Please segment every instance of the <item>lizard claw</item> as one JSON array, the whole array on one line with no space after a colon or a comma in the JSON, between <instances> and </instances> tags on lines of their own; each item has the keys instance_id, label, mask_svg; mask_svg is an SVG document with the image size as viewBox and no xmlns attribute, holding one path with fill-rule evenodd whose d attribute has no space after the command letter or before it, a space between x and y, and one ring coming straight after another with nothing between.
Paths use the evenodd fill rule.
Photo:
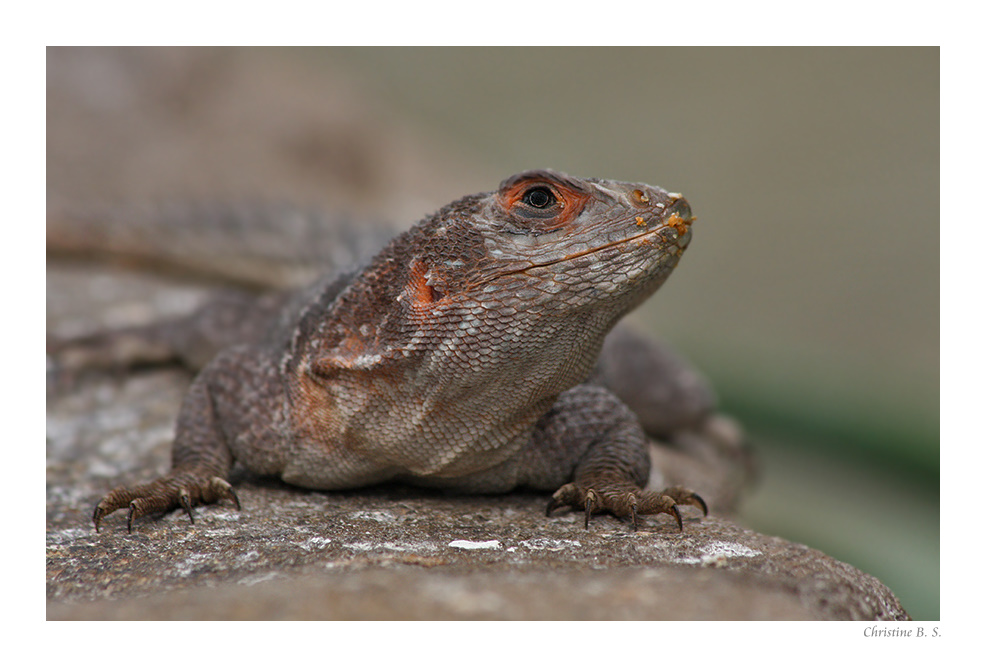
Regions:
<instances>
[{"instance_id":1,"label":"lizard claw","mask_svg":"<svg viewBox=\"0 0 986 666\"><path fill-rule=\"evenodd\" d=\"M104 514L100 504L97 504L94 508L92 519L94 524L94 529L98 534L99 530L100 522Z\"/></svg>"},{"instance_id":2,"label":"lizard claw","mask_svg":"<svg viewBox=\"0 0 986 666\"><path fill-rule=\"evenodd\" d=\"M598 503L598 498L594 490L590 489L585 494L584 507L585 505L585 516L584 527L587 531L594 506Z\"/></svg>"},{"instance_id":3,"label":"lizard claw","mask_svg":"<svg viewBox=\"0 0 986 666\"><path fill-rule=\"evenodd\" d=\"M676 505L672 505L673 514L679 528L679 531L683 531L683 526L682 519L680 511Z\"/></svg>"},{"instance_id":4,"label":"lizard claw","mask_svg":"<svg viewBox=\"0 0 986 666\"><path fill-rule=\"evenodd\" d=\"M677 505L688 504L696 507L702 510L704 516L708 516L708 508L706 503L702 497L690 490L680 486L676 486L663 490L662 494L672 498Z\"/></svg>"},{"instance_id":5,"label":"lizard claw","mask_svg":"<svg viewBox=\"0 0 986 666\"><path fill-rule=\"evenodd\" d=\"M178 499L181 507L189 518L192 525L194 525L194 515L192 510L192 506L189 494L187 489L183 488L179 491L179 495Z\"/></svg>"},{"instance_id":6,"label":"lizard claw","mask_svg":"<svg viewBox=\"0 0 986 666\"><path fill-rule=\"evenodd\" d=\"M241 504L233 486L223 478L217 476L211 478L211 485L217 496L221 498L226 498L232 501L237 511L241 510Z\"/></svg>"}]
</instances>

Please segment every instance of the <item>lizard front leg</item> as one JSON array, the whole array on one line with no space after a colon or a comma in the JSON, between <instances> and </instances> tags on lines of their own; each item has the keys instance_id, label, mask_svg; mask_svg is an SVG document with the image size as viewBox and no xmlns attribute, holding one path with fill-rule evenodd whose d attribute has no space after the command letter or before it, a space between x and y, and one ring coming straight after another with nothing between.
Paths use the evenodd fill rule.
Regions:
<instances>
[{"instance_id":1,"label":"lizard front leg","mask_svg":"<svg viewBox=\"0 0 986 666\"><path fill-rule=\"evenodd\" d=\"M98 532L102 518L119 509L129 508L127 530L132 532L134 521L145 515L181 507L193 522L192 506L202 503L211 503L227 497L239 508L239 499L226 479L233 462L233 456L219 429L208 385L208 376L204 373L192 384L179 416L177 432L172 455L172 468L167 475L152 482L131 487L121 486L108 493L94 508L93 523Z\"/></svg>"},{"instance_id":2,"label":"lizard front leg","mask_svg":"<svg viewBox=\"0 0 986 666\"><path fill-rule=\"evenodd\" d=\"M569 506L584 511L586 529L593 514L607 512L629 520L636 531L640 515L666 513L674 517L681 530L682 524L679 505L691 505L699 508L707 515L707 507L703 499L693 491L680 487L673 487L658 491L644 489L650 470L649 443L635 415L609 391L599 386L584 384L563 393L551 411L541 420L533 438L534 450L539 456L562 457L572 471L569 481L555 491L547 508L548 515L558 507Z\"/></svg>"},{"instance_id":3,"label":"lizard front leg","mask_svg":"<svg viewBox=\"0 0 986 666\"><path fill-rule=\"evenodd\" d=\"M275 473L283 467L282 448L275 445L284 437L283 394L276 372L276 363L253 347L244 345L224 351L197 376L184 400L178 419L172 454L172 468L165 476L152 482L131 487L121 486L108 493L93 509L93 523L98 532L102 518L120 509L128 508L128 531L132 531L135 521L145 515L182 508L194 523L192 507L228 499L239 509L239 499L227 479L235 459L241 459L249 468L261 473Z\"/></svg>"}]
</instances>

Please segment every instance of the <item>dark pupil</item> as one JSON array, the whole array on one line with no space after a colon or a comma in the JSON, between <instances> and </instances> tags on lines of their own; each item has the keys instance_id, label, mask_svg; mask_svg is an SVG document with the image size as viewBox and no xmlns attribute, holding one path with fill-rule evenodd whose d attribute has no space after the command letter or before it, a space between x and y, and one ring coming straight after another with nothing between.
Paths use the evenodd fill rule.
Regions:
<instances>
[{"instance_id":1,"label":"dark pupil","mask_svg":"<svg viewBox=\"0 0 986 666\"><path fill-rule=\"evenodd\" d=\"M524 196L524 202L529 205L535 208L546 208L554 202L554 197L551 192L543 188L535 188L526 192Z\"/></svg>"}]
</instances>

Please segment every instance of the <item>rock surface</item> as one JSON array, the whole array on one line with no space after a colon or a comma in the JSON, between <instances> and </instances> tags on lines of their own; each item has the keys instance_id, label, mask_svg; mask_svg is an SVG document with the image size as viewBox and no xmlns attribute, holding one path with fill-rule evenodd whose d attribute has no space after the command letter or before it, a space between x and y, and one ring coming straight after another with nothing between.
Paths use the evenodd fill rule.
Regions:
<instances>
[{"instance_id":1,"label":"rock surface","mask_svg":"<svg viewBox=\"0 0 986 666\"><path fill-rule=\"evenodd\" d=\"M560 519L548 525L540 514L543 498L517 496L502 500L456 500L377 491L356 495L291 499L289 490L250 488L249 495L266 515L254 520L226 511L209 511L194 529L175 519L130 537L117 530L98 536L75 527L53 533L49 554L49 590L58 601L49 602L48 619L603 619L898 619L905 616L886 589L876 581L811 549L752 533L720 519L688 523L684 535L664 525L634 535L616 521L602 521L586 534L575 519Z\"/></svg>"}]
</instances>

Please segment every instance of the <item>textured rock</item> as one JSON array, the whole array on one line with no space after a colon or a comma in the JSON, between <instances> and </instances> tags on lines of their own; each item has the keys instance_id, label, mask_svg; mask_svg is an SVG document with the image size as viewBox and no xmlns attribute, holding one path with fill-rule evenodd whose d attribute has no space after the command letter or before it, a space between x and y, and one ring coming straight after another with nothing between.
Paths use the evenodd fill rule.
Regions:
<instances>
[{"instance_id":1,"label":"textured rock","mask_svg":"<svg viewBox=\"0 0 986 666\"><path fill-rule=\"evenodd\" d=\"M541 514L546 498L520 494L497 498L444 497L410 489L390 488L339 494L302 493L278 484L242 483L243 513L217 506L200 510L194 527L178 512L127 535L120 517L97 536L88 525L88 504L63 512L63 526L49 525L47 557L49 619L235 619L258 618L407 619L901 619L907 616L891 593L877 580L809 548L751 532L720 518L687 520L684 534L661 519L635 534L613 518L600 518L587 533L573 514L548 520Z\"/></svg>"}]
</instances>

